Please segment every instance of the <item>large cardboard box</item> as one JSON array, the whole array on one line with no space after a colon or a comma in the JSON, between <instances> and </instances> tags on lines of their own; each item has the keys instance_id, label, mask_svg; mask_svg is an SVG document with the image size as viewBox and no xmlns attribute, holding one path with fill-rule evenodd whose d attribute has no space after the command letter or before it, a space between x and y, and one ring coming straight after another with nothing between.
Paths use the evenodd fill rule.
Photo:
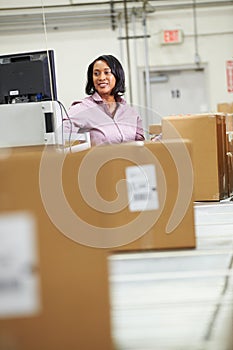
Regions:
<instances>
[{"instance_id":1,"label":"large cardboard box","mask_svg":"<svg viewBox=\"0 0 233 350\"><path fill-rule=\"evenodd\" d=\"M27 278L26 283L16 267L10 270L24 287L24 302L21 306L19 292L15 289L1 295L9 302L13 300L16 305L0 305L0 348L6 349L12 346L25 350L37 349L49 350L78 349L86 350L99 349L112 349L110 300L108 284L108 272L107 257L115 252L191 248L195 247L195 232L194 228L191 149L189 142L169 141L165 143L156 143L94 147L87 151L69 154L58 153L50 149L12 152L1 150L0 167L0 232L5 240L11 254L5 253L3 261L8 260L14 267L14 261L18 261L17 266L23 266L21 252L30 250L30 237L34 236L35 246L28 253L28 265L24 267ZM4 276L0 264L0 285ZM17 249L17 238L22 246ZM32 227L27 223L33 221Z\"/></svg>"},{"instance_id":2,"label":"large cardboard box","mask_svg":"<svg viewBox=\"0 0 233 350\"><path fill-rule=\"evenodd\" d=\"M85 350L100 349L113 349L111 335L109 295L108 290L108 274L106 260L106 252L102 250L80 245L65 236L51 220L42 201L42 195L40 185L40 172L41 152L28 149L27 152L8 152L2 149L0 164L1 172L0 197L0 233L1 237L0 260L0 285L5 287L0 289L0 349L47 350L81 349ZM49 156L51 168L62 155L49 151ZM53 203L58 215L65 215L58 203L58 195L54 194ZM6 283L3 269L10 272L6 275L12 276L12 281ZM29 261L21 262L27 254ZM24 252L21 257L20 251ZM14 261L18 262L16 267Z\"/></svg>"},{"instance_id":3,"label":"large cardboard box","mask_svg":"<svg viewBox=\"0 0 233 350\"><path fill-rule=\"evenodd\" d=\"M189 139L192 143L193 151L193 164L195 184L194 189L194 197L196 201L218 201L228 197L228 176L226 150L226 133L225 116L219 112L215 114L187 115L175 116L168 116L163 118L162 123L162 134L164 140L168 139L181 138Z\"/></svg>"},{"instance_id":4,"label":"large cardboard box","mask_svg":"<svg viewBox=\"0 0 233 350\"><path fill-rule=\"evenodd\" d=\"M119 145L98 147L92 148L85 156L81 154L67 158L62 168L69 174L69 181L64 182L64 192L74 213L84 222L88 225L88 232L83 233L83 239L87 245L87 240L92 229L95 234L90 234L90 240L88 244L106 248L112 251L127 250L170 249L191 248L195 247L195 236L193 210L193 179L190 142L179 142L156 143ZM77 186L77 174L79 174L79 186ZM77 232L73 232L75 240Z\"/></svg>"}]
</instances>

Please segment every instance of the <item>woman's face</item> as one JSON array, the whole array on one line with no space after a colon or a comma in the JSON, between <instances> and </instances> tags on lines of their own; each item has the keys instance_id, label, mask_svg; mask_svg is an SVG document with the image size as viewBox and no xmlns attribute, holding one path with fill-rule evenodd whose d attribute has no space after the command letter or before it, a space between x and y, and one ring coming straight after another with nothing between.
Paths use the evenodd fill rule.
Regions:
<instances>
[{"instance_id":1,"label":"woman's face","mask_svg":"<svg viewBox=\"0 0 233 350\"><path fill-rule=\"evenodd\" d=\"M93 67L93 81L95 89L99 94L102 98L106 97L111 95L111 92L115 86L116 82L116 78L115 77L112 73L110 68L106 62L101 60L97 61L96 61Z\"/></svg>"}]
</instances>

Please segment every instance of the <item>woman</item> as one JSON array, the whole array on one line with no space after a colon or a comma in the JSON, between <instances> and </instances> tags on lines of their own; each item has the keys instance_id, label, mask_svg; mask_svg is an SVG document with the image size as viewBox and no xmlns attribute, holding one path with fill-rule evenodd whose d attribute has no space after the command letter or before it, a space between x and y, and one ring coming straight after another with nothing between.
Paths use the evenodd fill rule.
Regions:
<instances>
[{"instance_id":1,"label":"woman","mask_svg":"<svg viewBox=\"0 0 233 350\"><path fill-rule=\"evenodd\" d=\"M74 102L69 110L69 120L64 120L64 129L67 133L72 125L72 132L90 131L91 143L93 145L127 142L135 140L144 140L144 136L142 124L142 120L134 109L128 105L122 96L125 91L125 75L121 64L118 59L111 55L102 55L94 60L88 67L87 75L86 94L91 95L80 101Z\"/></svg>"}]
</instances>

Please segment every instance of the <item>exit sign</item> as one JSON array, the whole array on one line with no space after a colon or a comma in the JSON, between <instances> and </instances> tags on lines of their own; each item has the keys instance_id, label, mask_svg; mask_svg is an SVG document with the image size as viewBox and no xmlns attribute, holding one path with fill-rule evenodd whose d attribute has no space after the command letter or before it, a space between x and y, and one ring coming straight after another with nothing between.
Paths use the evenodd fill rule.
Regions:
<instances>
[{"instance_id":1,"label":"exit sign","mask_svg":"<svg viewBox=\"0 0 233 350\"><path fill-rule=\"evenodd\" d=\"M181 30L179 29L175 29L171 30L163 30L161 33L161 44L165 45L168 44L178 44L182 42L183 40L183 34Z\"/></svg>"}]
</instances>

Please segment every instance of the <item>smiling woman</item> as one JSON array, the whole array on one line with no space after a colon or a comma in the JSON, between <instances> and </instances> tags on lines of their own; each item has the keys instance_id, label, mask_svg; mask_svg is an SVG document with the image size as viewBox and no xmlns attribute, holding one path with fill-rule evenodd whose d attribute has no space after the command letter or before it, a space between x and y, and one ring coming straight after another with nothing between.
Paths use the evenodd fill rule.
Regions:
<instances>
[{"instance_id":1,"label":"smiling woman","mask_svg":"<svg viewBox=\"0 0 233 350\"><path fill-rule=\"evenodd\" d=\"M69 132L72 127L72 132L78 132L89 131L92 145L106 144L126 142L138 140L144 140L144 135L141 118L138 114L135 109L128 105L122 96L125 91L125 75L121 64L117 58L111 55L102 55L95 59L89 66L87 72L86 94L91 96L82 99L84 100L74 102L69 110L69 121L66 117L63 122L65 132Z\"/></svg>"}]
</instances>

